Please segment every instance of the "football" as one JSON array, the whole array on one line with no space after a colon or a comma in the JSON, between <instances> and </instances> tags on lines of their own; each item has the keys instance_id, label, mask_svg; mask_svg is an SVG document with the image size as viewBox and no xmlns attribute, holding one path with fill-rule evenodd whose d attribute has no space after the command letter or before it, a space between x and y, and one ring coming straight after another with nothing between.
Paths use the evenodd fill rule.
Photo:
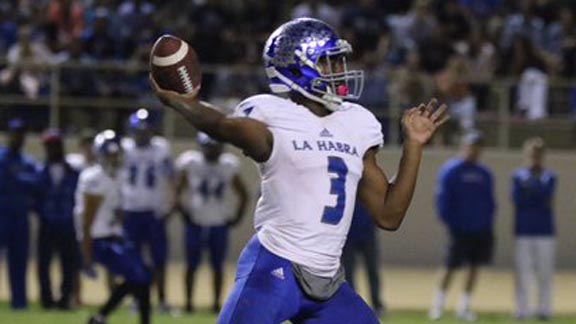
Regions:
<instances>
[{"instance_id":1,"label":"football","mask_svg":"<svg viewBox=\"0 0 576 324\"><path fill-rule=\"evenodd\" d=\"M150 58L150 68L152 76L159 86L164 89L175 91L179 93L189 93L201 83L201 74L200 67L197 55L194 49L185 41L175 36L169 35L163 35L157 39L152 48Z\"/></svg>"}]
</instances>

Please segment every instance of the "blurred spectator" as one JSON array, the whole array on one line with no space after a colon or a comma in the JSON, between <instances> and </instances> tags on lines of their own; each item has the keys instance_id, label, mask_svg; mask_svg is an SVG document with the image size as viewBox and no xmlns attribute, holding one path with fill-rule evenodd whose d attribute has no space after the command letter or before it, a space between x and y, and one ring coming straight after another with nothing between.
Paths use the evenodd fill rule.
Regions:
<instances>
[{"instance_id":1,"label":"blurred spectator","mask_svg":"<svg viewBox=\"0 0 576 324\"><path fill-rule=\"evenodd\" d=\"M474 17L479 20L483 20L497 14L502 7L505 0L459 0L459 3Z\"/></svg>"},{"instance_id":2,"label":"blurred spectator","mask_svg":"<svg viewBox=\"0 0 576 324\"><path fill-rule=\"evenodd\" d=\"M80 268L80 253L76 238L73 214L76 188L79 174L72 166L65 161L65 150L62 135L58 130L51 129L45 132L41 138L44 145L46 160L43 166L39 168L39 188L35 208L39 218L38 242L38 276L40 288L41 306L45 309L57 308L63 310L70 310L73 293L74 281ZM61 290L57 301L52 294L52 285L50 271L53 258L57 253L59 257L61 266Z\"/></svg>"},{"instance_id":3,"label":"blurred spectator","mask_svg":"<svg viewBox=\"0 0 576 324\"><path fill-rule=\"evenodd\" d=\"M344 10L342 14L342 37L351 42L356 57L362 57L365 52L375 50L382 30L387 28L384 14L379 8L376 0L360 0L357 5L348 5Z\"/></svg>"},{"instance_id":4,"label":"blurred spectator","mask_svg":"<svg viewBox=\"0 0 576 324\"><path fill-rule=\"evenodd\" d=\"M534 9L535 15L543 21L545 26L547 26L553 22L553 21L557 20L559 12L559 6L557 0L535 0L534 5Z\"/></svg>"},{"instance_id":5,"label":"blurred spectator","mask_svg":"<svg viewBox=\"0 0 576 324\"><path fill-rule=\"evenodd\" d=\"M413 2L412 9L404 15L392 16L388 18L388 23L390 26L396 39L403 41L403 47L411 49L418 48L419 45L430 40L431 38L435 37L439 30L438 22L432 10L430 0L417 0Z\"/></svg>"},{"instance_id":6,"label":"blurred spectator","mask_svg":"<svg viewBox=\"0 0 576 324\"><path fill-rule=\"evenodd\" d=\"M0 8L0 53L7 53L9 48L17 42L18 29L19 27L16 21L12 20L11 16L12 12L7 8Z\"/></svg>"},{"instance_id":7,"label":"blurred spectator","mask_svg":"<svg viewBox=\"0 0 576 324\"><path fill-rule=\"evenodd\" d=\"M521 12L509 15L504 22L504 27L500 41L500 47L505 52L511 50L515 39L519 37L524 37L528 39L539 49L544 48L544 31L545 26L543 21L535 15L535 11L534 0L524 0L518 2L520 6Z\"/></svg>"},{"instance_id":8,"label":"blurred spectator","mask_svg":"<svg viewBox=\"0 0 576 324\"><path fill-rule=\"evenodd\" d=\"M536 68L527 68L522 74L518 84L517 101L517 108L522 116L526 116L530 120L542 119L548 116L547 99L548 101L548 89L549 79L547 74Z\"/></svg>"},{"instance_id":9,"label":"blurred spectator","mask_svg":"<svg viewBox=\"0 0 576 324\"><path fill-rule=\"evenodd\" d=\"M53 58L50 52L44 43L34 38L32 34L32 29L28 26L22 26L19 31L18 42L10 48L7 55L8 67L0 72L0 86L7 87L22 93L27 97L33 99L38 97L42 89L47 86L46 74L42 72L42 68L34 66L38 64L52 64Z\"/></svg>"},{"instance_id":10,"label":"blurred spectator","mask_svg":"<svg viewBox=\"0 0 576 324\"><path fill-rule=\"evenodd\" d=\"M493 43L489 40L484 30L478 28L473 30L468 44L456 50L461 54L466 56L468 72L467 79L470 83L470 87L473 93L476 98L478 110L489 108L490 85L494 77L497 65L497 49Z\"/></svg>"},{"instance_id":11,"label":"blurred spectator","mask_svg":"<svg viewBox=\"0 0 576 324\"><path fill-rule=\"evenodd\" d=\"M420 67L420 59L419 54L415 51L413 51L408 54L407 63L396 70L394 72L391 78L392 86L390 93L394 98L394 101L398 103L402 108L409 108L414 106L421 102L424 102L433 96L434 82L430 75L422 71Z\"/></svg>"},{"instance_id":12,"label":"blurred spectator","mask_svg":"<svg viewBox=\"0 0 576 324\"><path fill-rule=\"evenodd\" d=\"M476 321L476 315L471 309L471 300L477 284L480 266L490 263L493 255L493 232L494 216L496 208L494 197L494 184L492 172L479 161L482 152L483 138L477 133L469 133L463 137L460 157L450 160L441 168L438 180L437 195L437 207L439 216L449 236L449 243L444 271L441 277L433 304L429 314L431 320L439 320L443 315L447 294L456 270L463 266L467 266L466 281L464 291L460 304L457 309L457 317L462 320L469 321Z\"/></svg>"},{"instance_id":13,"label":"blurred spectator","mask_svg":"<svg viewBox=\"0 0 576 324\"><path fill-rule=\"evenodd\" d=\"M341 9L331 4L327 1L319 0L303 0L297 5L292 8L291 15L291 19L306 17L316 18L324 21L335 28L340 27L342 13Z\"/></svg>"},{"instance_id":14,"label":"blurred spectator","mask_svg":"<svg viewBox=\"0 0 576 324\"><path fill-rule=\"evenodd\" d=\"M72 41L80 37L84 30L84 9L80 2L75 0L52 0L49 5L48 10L49 36L49 40L59 45L56 47L65 47Z\"/></svg>"},{"instance_id":15,"label":"blurred spectator","mask_svg":"<svg viewBox=\"0 0 576 324\"><path fill-rule=\"evenodd\" d=\"M260 64L261 53L264 43L268 36L270 31L277 27L278 22L282 20L286 13L285 3L282 1L274 1L244 0L242 9L237 14L237 24L242 27L242 32L245 51L243 59L246 64ZM258 16L258 20L253 18Z\"/></svg>"},{"instance_id":16,"label":"blurred spectator","mask_svg":"<svg viewBox=\"0 0 576 324\"><path fill-rule=\"evenodd\" d=\"M548 26L546 33L546 50L553 58L561 75L565 77L571 77L576 76L576 23L574 10L570 7L563 7L559 13L560 17L559 21L553 23Z\"/></svg>"},{"instance_id":17,"label":"blurred spectator","mask_svg":"<svg viewBox=\"0 0 576 324\"><path fill-rule=\"evenodd\" d=\"M189 20L194 22L196 31L195 39L195 48L201 61L207 63L217 63L221 57L220 52L223 47L223 35L225 31L233 21L225 7L221 3L222 0L206 0L203 4L195 6L189 16Z\"/></svg>"},{"instance_id":18,"label":"blurred spectator","mask_svg":"<svg viewBox=\"0 0 576 324\"><path fill-rule=\"evenodd\" d=\"M27 290L26 279L29 250L29 215L32 205L33 197L37 188L37 176L35 163L21 152L25 144L26 128L22 119L11 119L8 124L8 138L6 147L0 147L0 211L0 251L6 253L0 253L7 256L7 261L10 287L11 305L12 309L27 309Z\"/></svg>"},{"instance_id":19,"label":"blurred spectator","mask_svg":"<svg viewBox=\"0 0 576 324\"><path fill-rule=\"evenodd\" d=\"M457 128L445 127L442 133L444 138L444 144L453 144L455 139L453 137L472 131L475 126L475 121L477 108L476 99L472 93L468 79L469 75L469 65L464 56L455 55L450 60L448 66L435 76L436 89L438 94L438 98L448 104L452 118L450 123L457 123Z\"/></svg>"},{"instance_id":20,"label":"blurred spectator","mask_svg":"<svg viewBox=\"0 0 576 324\"><path fill-rule=\"evenodd\" d=\"M61 92L64 94L74 96L97 96L99 87L98 85L100 81L96 77L94 72L95 71L77 66L73 67L64 67L60 70L61 86ZM84 51L84 44L80 39L75 39L69 43L67 51L63 55L59 55L59 59L61 63L82 64L93 63L94 61Z\"/></svg>"},{"instance_id":21,"label":"blurred spectator","mask_svg":"<svg viewBox=\"0 0 576 324\"><path fill-rule=\"evenodd\" d=\"M202 4L193 7L189 15L189 20L194 22L193 31L194 29L193 42L200 60L203 64L220 63L225 58L223 48L225 48L224 44L224 35L227 29L230 28L233 21L230 14L222 4L220 0L208 0ZM204 74L202 81L202 95L208 93L212 88L215 76L212 74Z\"/></svg>"},{"instance_id":22,"label":"blurred spectator","mask_svg":"<svg viewBox=\"0 0 576 324\"><path fill-rule=\"evenodd\" d=\"M516 267L516 320L526 320L535 315L540 320L550 320L552 316L552 289L554 273L555 253L555 230L553 206L553 202L556 185L556 175L544 166L544 156L545 144L541 138L531 138L524 143L524 149L527 165L515 171L513 175L513 185L512 196L515 207ZM537 288L537 306L535 312L531 306L531 287L534 282Z\"/></svg>"},{"instance_id":23,"label":"blurred spectator","mask_svg":"<svg viewBox=\"0 0 576 324\"><path fill-rule=\"evenodd\" d=\"M459 4L458 0L448 0L442 2L437 10L437 20L440 28L440 32L444 34L449 40L456 42L466 40L470 35L472 28L470 19L466 15L465 11Z\"/></svg>"},{"instance_id":24,"label":"blurred spectator","mask_svg":"<svg viewBox=\"0 0 576 324\"><path fill-rule=\"evenodd\" d=\"M346 280L354 290L356 290L355 279L356 257L361 255L363 259L363 264L368 276L371 301L371 306L379 318L385 315L385 306L381 299L381 285L379 263L379 253L376 227L373 220L364 206L358 202L355 208L350 228L343 251L342 258L342 262L345 268Z\"/></svg>"},{"instance_id":25,"label":"blurred spectator","mask_svg":"<svg viewBox=\"0 0 576 324\"><path fill-rule=\"evenodd\" d=\"M121 30L120 34L125 38L135 38L146 26L151 20L151 15L156 11L156 6L151 2L144 0L125 0L118 6L118 15L121 22Z\"/></svg>"},{"instance_id":26,"label":"blurred spectator","mask_svg":"<svg viewBox=\"0 0 576 324\"><path fill-rule=\"evenodd\" d=\"M82 36L83 45L85 53L91 58L99 60L112 60L120 58L118 53L119 45L110 25L110 11L107 9L102 7L97 9L95 13L96 15L93 25L86 29Z\"/></svg>"},{"instance_id":27,"label":"blurred spectator","mask_svg":"<svg viewBox=\"0 0 576 324\"><path fill-rule=\"evenodd\" d=\"M375 49L364 54L364 55L359 61L363 64L362 69L364 72L365 78L363 91L359 103L377 113L387 111L389 103L388 88L388 79L386 73L385 60L390 42L390 33L386 30L382 30Z\"/></svg>"},{"instance_id":28,"label":"blurred spectator","mask_svg":"<svg viewBox=\"0 0 576 324\"><path fill-rule=\"evenodd\" d=\"M516 107L520 116L525 117L530 120L540 119L548 116L547 102L548 100L548 87L549 81L546 63L541 55L527 38L519 37L514 41L514 57L512 69L515 75L519 76L519 82L517 88L517 94Z\"/></svg>"}]
</instances>

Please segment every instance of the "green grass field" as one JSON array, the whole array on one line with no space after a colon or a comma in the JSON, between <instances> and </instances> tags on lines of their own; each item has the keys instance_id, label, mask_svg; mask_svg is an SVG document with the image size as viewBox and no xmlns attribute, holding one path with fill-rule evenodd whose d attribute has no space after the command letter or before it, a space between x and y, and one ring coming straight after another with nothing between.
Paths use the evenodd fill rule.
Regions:
<instances>
[{"instance_id":1,"label":"green grass field","mask_svg":"<svg viewBox=\"0 0 576 324\"><path fill-rule=\"evenodd\" d=\"M394 267L390 266L385 269L383 298L390 308L389 316L382 319L382 323L409 324L434 323L428 320L425 311L430 305L436 282L436 272L430 269L418 268ZM516 322L510 317L514 307L513 273L508 270L485 269L473 303L473 309L478 310L479 320L475 323L516 324L534 324L543 322ZM29 299L33 304L29 310L22 312L14 312L8 308L8 286L5 275L0 275L0 324L84 324L91 313L95 311L95 306L83 308L69 313L41 311L36 301L39 293L34 272L30 270L28 283L30 284ZM553 321L546 323L571 324L576 323L576 272L572 271L558 272L555 278L554 308L558 315ZM104 275L97 281L84 280L83 285L83 301L89 305L98 305L104 302L108 294L104 280ZM216 317L208 312L199 312L193 316L171 317L155 315L152 324L211 324L216 322ZM183 296L181 274L184 270L181 264L172 264L170 268L168 299L172 305L183 305ZM205 266L200 271L195 299L200 310L209 306L211 299L210 276ZM138 324L137 318L124 306L110 318L109 324ZM449 295L447 302L448 309L454 309L458 305L461 294L461 277L457 276L455 284ZM443 324L462 323L455 320L452 311L448 311L444 319L435 323ZM367 284L364 276L359 276L358 287L361 295L366 296ZM229 267L225 297L229 293L234 274L233 267Z\"/></svg>"},{"instance_id":2,"label":"green grass field","mask_svg":"<svg viewBox=\"0 0 576 324\"><path fill-rule=\"evenodd\" d=\"M11 311L6 303L0 303L0 324L84 324L93 308L86 308L71 312L42 311L37 305L33 305L30 310L17 312ZM180 317L174 317L155 315L152 324L212 324L216 322L216 317L209 313L199 312L194 315L187 315ZM388 316L382 319L383 323L413 324L428 323L432 323L427 319L425 311L392 311ZM479 313L479 320L474 323L482 324L494 323L496 324L511 323L534 324L543 322L533 321L516 322L510 318L510 314L486 313ZM116 312L109 320L109 324L138 324L137 317L130 313L125 307ZM551 321L545 323L570 324L576 323L576 316L569 316L563 315L555 318ZM447 324L456 323L463 323L454 319L452 314L447 314L445 318L435 323L443 323ZM360 323L349 323L352 324L362 324Z\"/></svg>"}]
</instances>

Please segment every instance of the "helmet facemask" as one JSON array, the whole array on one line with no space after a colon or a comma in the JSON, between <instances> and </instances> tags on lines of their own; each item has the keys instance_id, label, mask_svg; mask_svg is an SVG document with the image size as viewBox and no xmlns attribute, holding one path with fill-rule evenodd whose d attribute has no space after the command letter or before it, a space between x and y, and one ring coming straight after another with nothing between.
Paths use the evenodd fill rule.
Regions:
<instances>
[{"instance_id":1,"label":"helmet facemask","mask_svg":"<svg viewBox=\"0 0 576 324\"><path fill-rule=\"evenodd\" d=\"M326 107L331 111L341 110L341 105L344 100L358 100L363 90L364 76L364 72L360 70L348 70L347 58L352 52L351 46L344 40L339 40L336 47L327 49L314 65L314 69L318 72L319 76L312 80L312 91L319 95Z\"/></svg>"}]
</instances>

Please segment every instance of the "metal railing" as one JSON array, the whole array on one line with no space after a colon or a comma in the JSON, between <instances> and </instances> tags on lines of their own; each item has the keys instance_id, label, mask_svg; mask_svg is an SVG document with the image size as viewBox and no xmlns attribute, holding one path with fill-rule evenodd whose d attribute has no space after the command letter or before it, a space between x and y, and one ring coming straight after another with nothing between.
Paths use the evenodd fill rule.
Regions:
<instances>
[{"instance_id":1,"label":"metal railing","mask_svg":"<svg viewBox=\"0 0 576 324\"><path fill-rule=\"evenodd\" d=\"M132 110L140 106L146 106L152 109L160 109L161 105L148 90L136 96L69 96L63 90L63 72L78 71L87 72L96 77L101 74L106 74L107 79L112 82L121 80L127 76L133 77L137 74L145 78L149 67L145 64L136 64L128 62L99 62L95 63L66 63L51 65L25 65L26 69L36 69L43 74L47 89L46 93L33 100L22 95L5 93L0 94L0 109L16 106L37 107L47 107L49 112L49 119L46 126L61 128L66 115L73 109L77 108L86 109L112 110L118 112L128 109ZM512 140L515 124L511 112L511 90L516 84L515 80L509 79L500 79L492 81L489 85L489 108L478 115L478 124L483 127L493 140L491 144L501 148L508 148L515 145ZM403 108L399 105L394 93L390 93L388 107L371 107L378 118L387 122L387 142L393 145L399 143L400 131L399 121ZM265 80L261 67L245 66L202 65L204 77L215 79L223 75L248 77L254 80ZM530 129L530 125L554 130L555 125L569 130L574 124L569 111L552 115L547 121L532 123L528 122L522 125ZM170 138L180 136L176 130L179 121L173 113L165 111L163 121L163 134ZM576 87L576 82L569 80L553 80L551 84L551 89L571 89ZM241 95L247 96L253 94L248 92ZM0 67L5 66L4 62L0 61Z\"/></svg>"}]
</instances>

